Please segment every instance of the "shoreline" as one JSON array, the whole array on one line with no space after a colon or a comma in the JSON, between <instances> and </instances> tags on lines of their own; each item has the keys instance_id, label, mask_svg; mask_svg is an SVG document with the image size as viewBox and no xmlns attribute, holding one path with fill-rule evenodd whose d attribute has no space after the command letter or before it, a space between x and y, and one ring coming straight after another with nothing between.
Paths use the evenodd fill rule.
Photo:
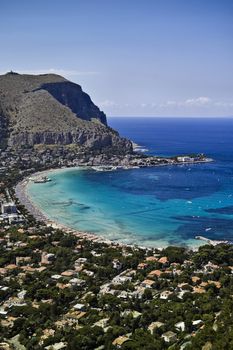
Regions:
<instances>
[{"instance_id":1,"label":"shoreline","mask_svg":"<svg viewBox=\"0 0 233 350\"><path fill-rule=\"evenodd\" d=\"M154 248L152 247L148 247L135 244L129 244L120 242L116 242L112 240L103 237L103 236L95 234L95 233L78 230L68 226L48 217L33 201L30 196L27 192L27 186L31 180L30 179L40 175L46 176L50 173L56 171L64 171L77 169L84 170L88 167L74 166L76 167L58 168L53 168L39 172L34 173L28 176L18 183L15 187L15 196L19 201L27 210L37 221L42 221L47 227L51 227L62 230L67 233L72 234L80 239L86 239L93 242L102 243L111 246L138 248L146 250ZM159 250L162 250L162 247L155 247Z\"/></svg>"}]
</instances>

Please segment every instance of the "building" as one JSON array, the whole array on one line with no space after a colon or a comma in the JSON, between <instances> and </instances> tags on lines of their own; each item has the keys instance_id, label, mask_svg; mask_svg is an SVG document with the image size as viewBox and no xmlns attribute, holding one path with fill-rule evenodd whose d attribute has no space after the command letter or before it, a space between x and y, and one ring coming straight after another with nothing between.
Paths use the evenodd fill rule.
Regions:
<instances>
[{"instance_id":1,"label":"building","mask_svg":"<svg viewBox=\"0 0 233 350\"><path fill-rule=\"evenodd\" d=\"M45 349L50 350L59 350L67 348L67 344L63 342L58 342L60 343L56 343L45 347Z\"/></svg>"},{"instance_id":2,"label":"building","mask_svg":"<svg viewBox=\"0 0 233 350\"><path fill-rule=\"evenodd\" d=\"M160 276L163 272L160 270L152 270L148 275L148 277L160 277Z\"/></svg>"},{"instance_id":3,"label":"building","mask_svg":"<svg viewBox=\"0 0 233 350\"><path fill-rule=\"evenodd\" d=\"M18 256L20 257L16 257L16 265L18 266L25 263L30 263L31 259L31 258L30 256L24 257Z\"/></svg>"},{"instance_id":4,"label":"building","mask_svg":"<svg viewBox=\"0 0 233 350\"><path fill-rule=\"evenodd\" d=\"M8 202L4 203L5 202L1 203L1 213L4 214L15 214L17 213L17 209L15 203L13 202Z\"/></svg>"},{"instance_id":5,"label":"building","mask_svg":"<svg viewBox=\"0 0 233 350\"><path fill-rule=\"evenodd\" d=\"M120 336L115 339L112 343L112 345L116 346L117 348L121 348L124 343L130 340L129 336L127 335L123 336Z\"/></svg>"},{"instance_id":6,"label":"building","mask_svg":"<svg viewBox=\"0 0 233 350\"><path fill-rule=\"evenodd\" d=\"M194 161L194 158L193 158L186 156L179 156L178 158L177 156L177 161L182 162L190 162Z\"/></svg>"},{"instance_id":7,"label":"building","mask_svg":"<svg viewBox=\"0 0 233 350\"><path fill-rule=\"evenodd\" d=\"M121 271L122 265L122 264L118 259L114 259L112 262L113 268L119 271L120 269Z\"/></svg>"},{"instance_id":8,"label":"building","mask_svg":"<svg viewBox=\"0 0 233 350\"><path fill-rule=\"evenodd\" d=\"M148 264L146 263L139 263L137 267L138 270L145 270L148 266Z\"/></svg>"},{"instance_id":9,"label":"building","mask_svg":"<svg viewBox=\"0 0 233 350\"><path fill-rule=\"evenodd\" d=\"M84 311L85 309L85 305L80 303L78 303L73 306L73 307L75 310Z\"/></svg>"},{"instance_id":10,"label":"building","mask_svg":"<svg viewBox=\"0 0 233 350\"><path fill-rule=\"evenodd\" d=\"M146 257L146 261L149 262L157 262L158 260L158 258L154 256L148 256L150 257Z\"/></svg>"},{"instance_id":11,"label":"building","mask_svg":"<svg viewBox=\"0 0 233 350\"><path fill-rule=\"evenodd\" d=\"M168 259L165 255L164 257L162 257L157 261L160 263L164 265L168 264Z\"/></svg>"},{"instance_id":12,"label":"building","mask_svg":"<svg viewBox=\"0 0 233 350\"><path fill-rule=\"evenodd\" d=\"M41 264L46 264L44 265L52 264L52 263L55 259L55 254L44 252L42 252L41 259Z\"/></svg>"},{"instance_id":13,"label":"building","mask_svg":"<svg viewBox=\"0 0 233 350\"><path fill-rule=\"evenodd\" d=\"M182 321L181 321L177 323L176 322L175 327L176 329L181 331L184 332L185 330L185 323Z\"/></svg>"},{"instance_id":14,"label":"building","mask_svg":"<svg viewBox=\"0 0 233 350\"><path fill-rule=\"evenodd\" d=\"M165 300L169 298L168 297L172 294L174 293L168 290L166 290L162 292L161 291L160 298L161 299Z\"/></svg>"},{"instance_id":15,"label":"building","mask_svg":"<svg viewBox=\"0 0 233 350\"><path fill-rule=\"evenodd\" d=\"M162 337L166 343L167 341L168 343L177 341L176 333L175 333L171 331L167 331L166 333L162 334Z\"/></svg>"},{"instance_id":16,"label":"building","mask_svg":"<svg viewBox=\"0 0 233 350\"><path fill-rule=\"evenodd\" d=\"M160 327L164 326L164 323L157 321L156 322L152 322L148 327L148 331L152 334L153 334L153 332L156 328L160 328Z\"/></svg>"},{"instance_id":17,"label":"building","mask_svg":"<svg viewBox=\"0 0 233 350\"><path fill-rule=\"evenodd\" d=\"M152 287L155 283L155 281L149 279L145 279L147 280L144 280L141 284L142 287L147 288L152 288Z\"/></svg>"}]
</instances>

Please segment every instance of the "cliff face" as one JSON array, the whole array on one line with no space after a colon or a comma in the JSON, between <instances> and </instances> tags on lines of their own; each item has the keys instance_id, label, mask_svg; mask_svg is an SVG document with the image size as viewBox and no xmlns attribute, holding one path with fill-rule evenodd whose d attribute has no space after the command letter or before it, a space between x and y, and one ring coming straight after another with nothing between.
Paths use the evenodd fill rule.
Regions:
<instances>
[{"instance_id":1,"label":"cliff face","mask_svg":"<svg viewBox=\"0 0 233 350\"><path fill-rule=\"evenodd\" d=\"M101 149L112 147L115 151L119 150L119 153L127 153L132 151L132 145L130 141L124 138L119 137L118 134L113 134L109 132L102 130L100 133L96 130L80 130L76 132L51 132L47 131L35 132L21 132L11 135L8 141L9 146L30 145L32 146L37 144L52 145L62 145L77 144L85 147L91 150L103 150Z\"/></svg>"},{"instance_id":2,"label":"cliff face","mask_svg":"<svg viewBox=\"0 0 233 350\"><path fill-rule=\"evenodd\" d=\"M91 149L100 150L106 148L113 147L116 151L128 153L132 151L132 145L130 141L120 137L119 134L107 126L106 116L92 101L88 94L83 92L80 86L69 81L62 77L53 74L37 75L22 75L14 73L10 73L0 76L0 139L6 139L10 146L32 145L41 144L56 144L60 145L77 144Z\"/></svg>"},{"instance_id":3,"label":"cliff face","mask_svg":"<svg viewBox=\"0 0 233 350\"><path fill-rule=\"evenodd\" d=\"M107 125L106 117L104 113L92 102L88 94L84 93L79 85L68 81L64 81L66 82L50 83L42 84L41 89L47 91L58 101L63 105L69 107L73 113L74 113L80 118L84 120L91 120L92 118L96 118L100 120L103 124Z\"/></svg>"}]
</instances>

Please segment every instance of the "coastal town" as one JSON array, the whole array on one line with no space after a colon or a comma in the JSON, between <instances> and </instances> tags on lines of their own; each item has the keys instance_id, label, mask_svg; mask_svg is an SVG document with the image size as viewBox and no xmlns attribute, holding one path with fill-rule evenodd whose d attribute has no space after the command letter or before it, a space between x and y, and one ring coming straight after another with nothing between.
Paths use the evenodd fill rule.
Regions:
<instances>
[{"instance_id":1,"label":"coastal town","mask_svg":"<svg viewBox=\"0 0 233 350\"><path fill-rule=\"evenodd\" d=\"M1 152L1 167L0 198L1 202L0 231L0 349L102 349L199 349L205 350L216 349L229 349L225 346L232 341L231 317L233 308L231 293L233 282L233 271L232 246L225 243L214 245L204 245L194 252L184 247L169 247L161 249L130 246L106 240L102 237L83 232L76 231L48 221L42 216L32 215L32 211L18 200L20 196L16 185L36 172L54 167L81 165L72 156L72 152L63 156L64 150L56 150L56 155L51 151L36 153L27 150L18 155L11 151ZM205 161L204 156L193 159L185 156L172 159L162 159L162 165L166 163ZM135 159L142 159L141 155L136 154Z\"/></svg>"},{"instance_id":2,"label":"coastal town","mask_svg":"<svg viewBox=\"0 0 233 350\"><path fill-rule=\"evenodd\" d=\"M13 1L1 0L0 137L0 350L233 350L233 51L233 0L194 1L176 0L162 1L88 0Z\"/></svg>"}]
</instances>

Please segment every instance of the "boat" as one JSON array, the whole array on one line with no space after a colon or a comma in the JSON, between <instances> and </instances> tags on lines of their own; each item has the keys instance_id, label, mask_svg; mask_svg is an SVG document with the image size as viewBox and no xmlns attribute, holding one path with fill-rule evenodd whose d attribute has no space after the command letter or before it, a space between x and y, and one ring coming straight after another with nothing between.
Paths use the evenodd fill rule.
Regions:
<instances>
[{"instance_id":1,"label":"boat","mask_svg":"<svg viewBox=\"0 0 233 350\"><path fill-rule=\"evenodd\" d=\"M44 177L34 179L34 181L33 179L34 183L46 183L51 181L51 179L46 176L42 176Z\"/></svg>"}]
</instances>

